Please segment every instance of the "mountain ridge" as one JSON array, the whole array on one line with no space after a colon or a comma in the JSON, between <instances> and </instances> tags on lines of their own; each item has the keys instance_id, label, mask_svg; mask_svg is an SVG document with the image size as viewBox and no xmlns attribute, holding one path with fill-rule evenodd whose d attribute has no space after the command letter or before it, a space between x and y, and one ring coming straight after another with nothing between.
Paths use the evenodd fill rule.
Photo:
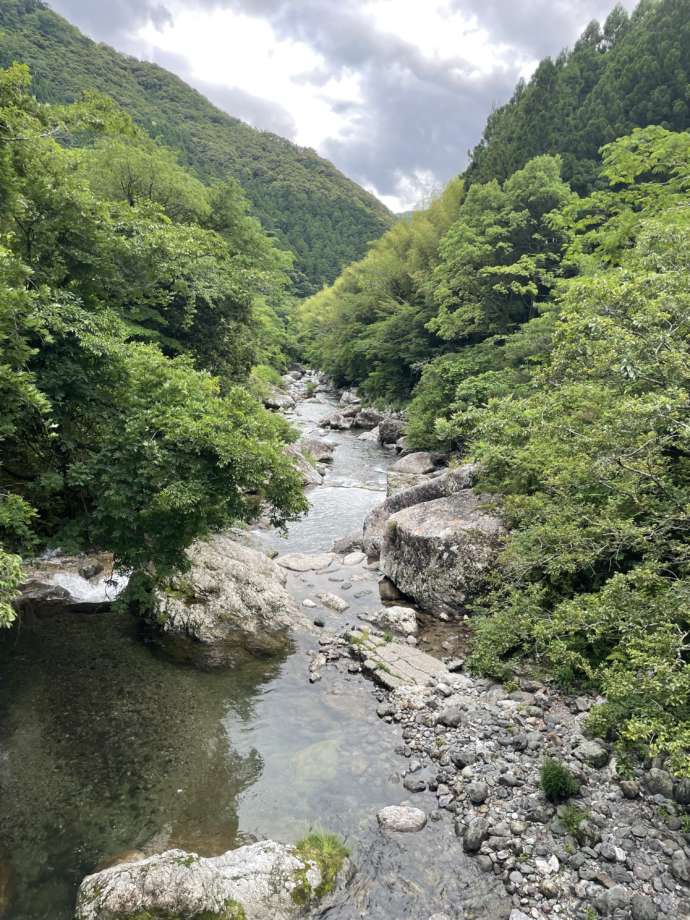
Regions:
<instances>
[{"instance_id":1,"label":"mountain ridge","mask_svg":"<svg viewBox=\"0 0 690 920\"><path fill-rule=\"evenodd\" d=\"M72 102L86 90L95 90L113 98L154 138L178 151L184 164L192 168L202 180L211 181L232 176L240 182L261 224L296 255L296 291L308 295L336 278L341 268L365 254L369 241L378 238L395 220L385 205L310 148L300 147L274 133L259 130L218 108L178 76L155 64L137 59L91 39L40 0L5 0L0 11L0 66L8 66L14 59L30 65L33 77L33 90L40 102Z\"/></svg>"}]
</instances>

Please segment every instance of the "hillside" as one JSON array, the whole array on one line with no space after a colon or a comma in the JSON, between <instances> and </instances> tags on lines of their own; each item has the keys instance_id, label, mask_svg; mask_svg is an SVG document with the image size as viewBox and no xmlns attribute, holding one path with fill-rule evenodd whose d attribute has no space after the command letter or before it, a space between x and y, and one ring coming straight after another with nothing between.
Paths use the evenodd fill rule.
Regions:
<instances>
[{"instance_id":1,"label":"hillside","mask_svg":"<svg viewBox=\"0 0 690 920\"><path fill-rule=\"evenodd\" d=\"M615 7L602 26L595 22L590 24L572 50L541 61L529 83L519 83L510 102L490 114L480 143L474 149L466 175L470 182L506 178L532 158L545 153L562 155L564 178L580 193L592 189L600 164L598 149L637 127L655 124L676 132L690 127L690 98L687 91L690 74L690 5L687 0L643 0L630 17L621 7Z\"/></svg>"},{"instance_id":2,"label":"hillside","mask_svg":"<svg viewBox=\"0 0 690 920\"><path fill-rule=\"evenodd\" d=\"M29 64L33 75L33 91L40 100L48 102L71 102L85 90L102 92L114 98L151 136L180 151L182 159L205 181L233 176L240 182L264 227L296 254L296 291L305 295L334 280L340 269L365 253L368 242L380 236L394 221L385 206L312 150L298 147L271 133L259 131L219 110L176 76L158 66L125 56L102 44L96 44L38 0L4 0L0 8L0 66L8 66L14 59Z\"/></svg>"}]
</instances>

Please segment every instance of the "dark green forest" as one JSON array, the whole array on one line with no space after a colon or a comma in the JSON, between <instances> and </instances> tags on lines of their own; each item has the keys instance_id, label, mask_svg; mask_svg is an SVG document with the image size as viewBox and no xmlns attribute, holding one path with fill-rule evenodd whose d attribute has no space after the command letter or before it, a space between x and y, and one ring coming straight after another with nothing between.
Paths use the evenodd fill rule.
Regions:
<instances>
[{"instance_id":1,"label":"dark green forest","mask_svg":"<svg viewBox=\"0 0 690 920\"><path fill-rule=\"evenodd\" d=\"M617 7L603 26L591 24L573 51L541 63L529 84L518 87L512 101L491 116L466 174L453 181L431 206L392 228L330 287L299 306L299 334L306 356L345 386L356 385L371 401L405 408L410 446L443 450L480 464L479 487L493 496L510 529L488 592L474 608L472 666L480 672L503 679L526 667L555 677L565 686L602 690L607 700L588 719L591 729L619 742L622 756L637 752L668 755L677 771L690 774L690 260L690 5L684 0L644 1L631 17Z\"/></svg>"},{"instance_id":2,"label":"dark green forest","mask_svg":"<svg viewBox=\"0 0 690 920\"><path fill-rule=\"evenodd\" d=\"M6 67L16 61L28 64L33 76L33 92L40 101L57 104L77 102L84 92L98 92L110 96L154 139L180 153L181 159L204 182L235 178L244 190L256 217L281 246L294 252L293 285L299 295L311 294L333 280L344 266L365 254L367 245L392 224L393 217L383 204L310 149L299 147L269 132L259 131L221 111L177 77L158 66L131 58L92 41L38 0L4 0L0 6L0 66Z\"/></svg>"}]
</instances>

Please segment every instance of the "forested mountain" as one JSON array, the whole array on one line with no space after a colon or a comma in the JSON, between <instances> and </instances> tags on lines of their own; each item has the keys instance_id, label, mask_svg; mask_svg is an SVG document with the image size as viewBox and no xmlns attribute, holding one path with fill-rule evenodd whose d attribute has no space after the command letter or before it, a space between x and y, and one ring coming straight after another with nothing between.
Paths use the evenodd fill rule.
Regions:
<instances>
[{"instance_id":1,"label":"forested mountain","mask_svg":"<svg viewBox=\"0 0 690 920\"><path fill-rule=\"evenodd\" d=\"M74 102L84 91L104 93L114 99L154 138L179 151L183 160L204 181L234 178L240 182L264 228L295 254L295 289L299 294L311 293L333 280L344 266L365 254L367 244L393 223L393 216L378 200L341 174L331 163L318 156L313 150L299 147L271 133L259 131L221 111L176 76L155 65L129 57L90 40L39 0L4 0L0 6L0 66L9 66L14 60L29 64L33 77L33 91L39 100L55 103Z\"/></svg>"},{"instance_id":2,"label":"forested mountain","mask_svg":"<svg viewBox=\"0 0 690 920\"><path fill-rule=\"evenodd\" d=\"M567 685L601 689L608 700L589 717L590 728L618 742L622 759L633 753L662 754L677 772L690 776L690 540L690 293L690 141L687 92L690 81L690 7L685 0L642 3L630 20L618 8L602 29L592 24L572 54L542 63L529 87L520 87L513 102L490 118L485 138L465 176L454 180L430 208L396 224L330 287L303 303L298 312L304 354L343 384L356 385L372 400L406 406L410 446L444 449L479 463L480 487L500 507L510 531L487 593L475 609L473 667L503 679L526 662Z\"/></svg>"},{"instance_id":3,"label":"forested mountain","mask_svg":"<svg viewBox=\"0 0 690 920\"><path fill-rule=\"evenodd\" d=\"M621 6L613 10L602 27L593 21L571 51L543 60L528 83L519 83L511 100L490 115L480 144L474 149L466 175L469 181L503 180L535 156L546 153L562 154L563 176L579 193L591 190L598 174L599 148L637 127L654 124L673 130L685 130L690 124L690 97L687 90L690 71L690 6L686 0L643 0L630 17Z\"/></svg>"}]
</instances>

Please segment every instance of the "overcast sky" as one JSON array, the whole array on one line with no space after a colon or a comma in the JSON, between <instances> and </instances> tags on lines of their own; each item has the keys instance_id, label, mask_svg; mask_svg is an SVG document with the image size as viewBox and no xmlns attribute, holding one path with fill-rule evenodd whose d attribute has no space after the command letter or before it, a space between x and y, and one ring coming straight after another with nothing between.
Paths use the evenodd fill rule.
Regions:
<instances>
[{"instance_id":1,"label":"overcast sky","mask_svg":"<svg viewBox=\"0 0 690 920\"><path fill-rule=\"evenodd\" d=\"M49 0L52 6L88 34L125 52L156 62L179 75L232 115L315 149L397 211L413 207L465 167L468 151L478 140L490 109L508 99L519 76L529 76L540 58L571 45L592 18L605 19L615 0ZM624 0L623 5L632 10L635 0Z\"/></svg>"}]
</instances>

